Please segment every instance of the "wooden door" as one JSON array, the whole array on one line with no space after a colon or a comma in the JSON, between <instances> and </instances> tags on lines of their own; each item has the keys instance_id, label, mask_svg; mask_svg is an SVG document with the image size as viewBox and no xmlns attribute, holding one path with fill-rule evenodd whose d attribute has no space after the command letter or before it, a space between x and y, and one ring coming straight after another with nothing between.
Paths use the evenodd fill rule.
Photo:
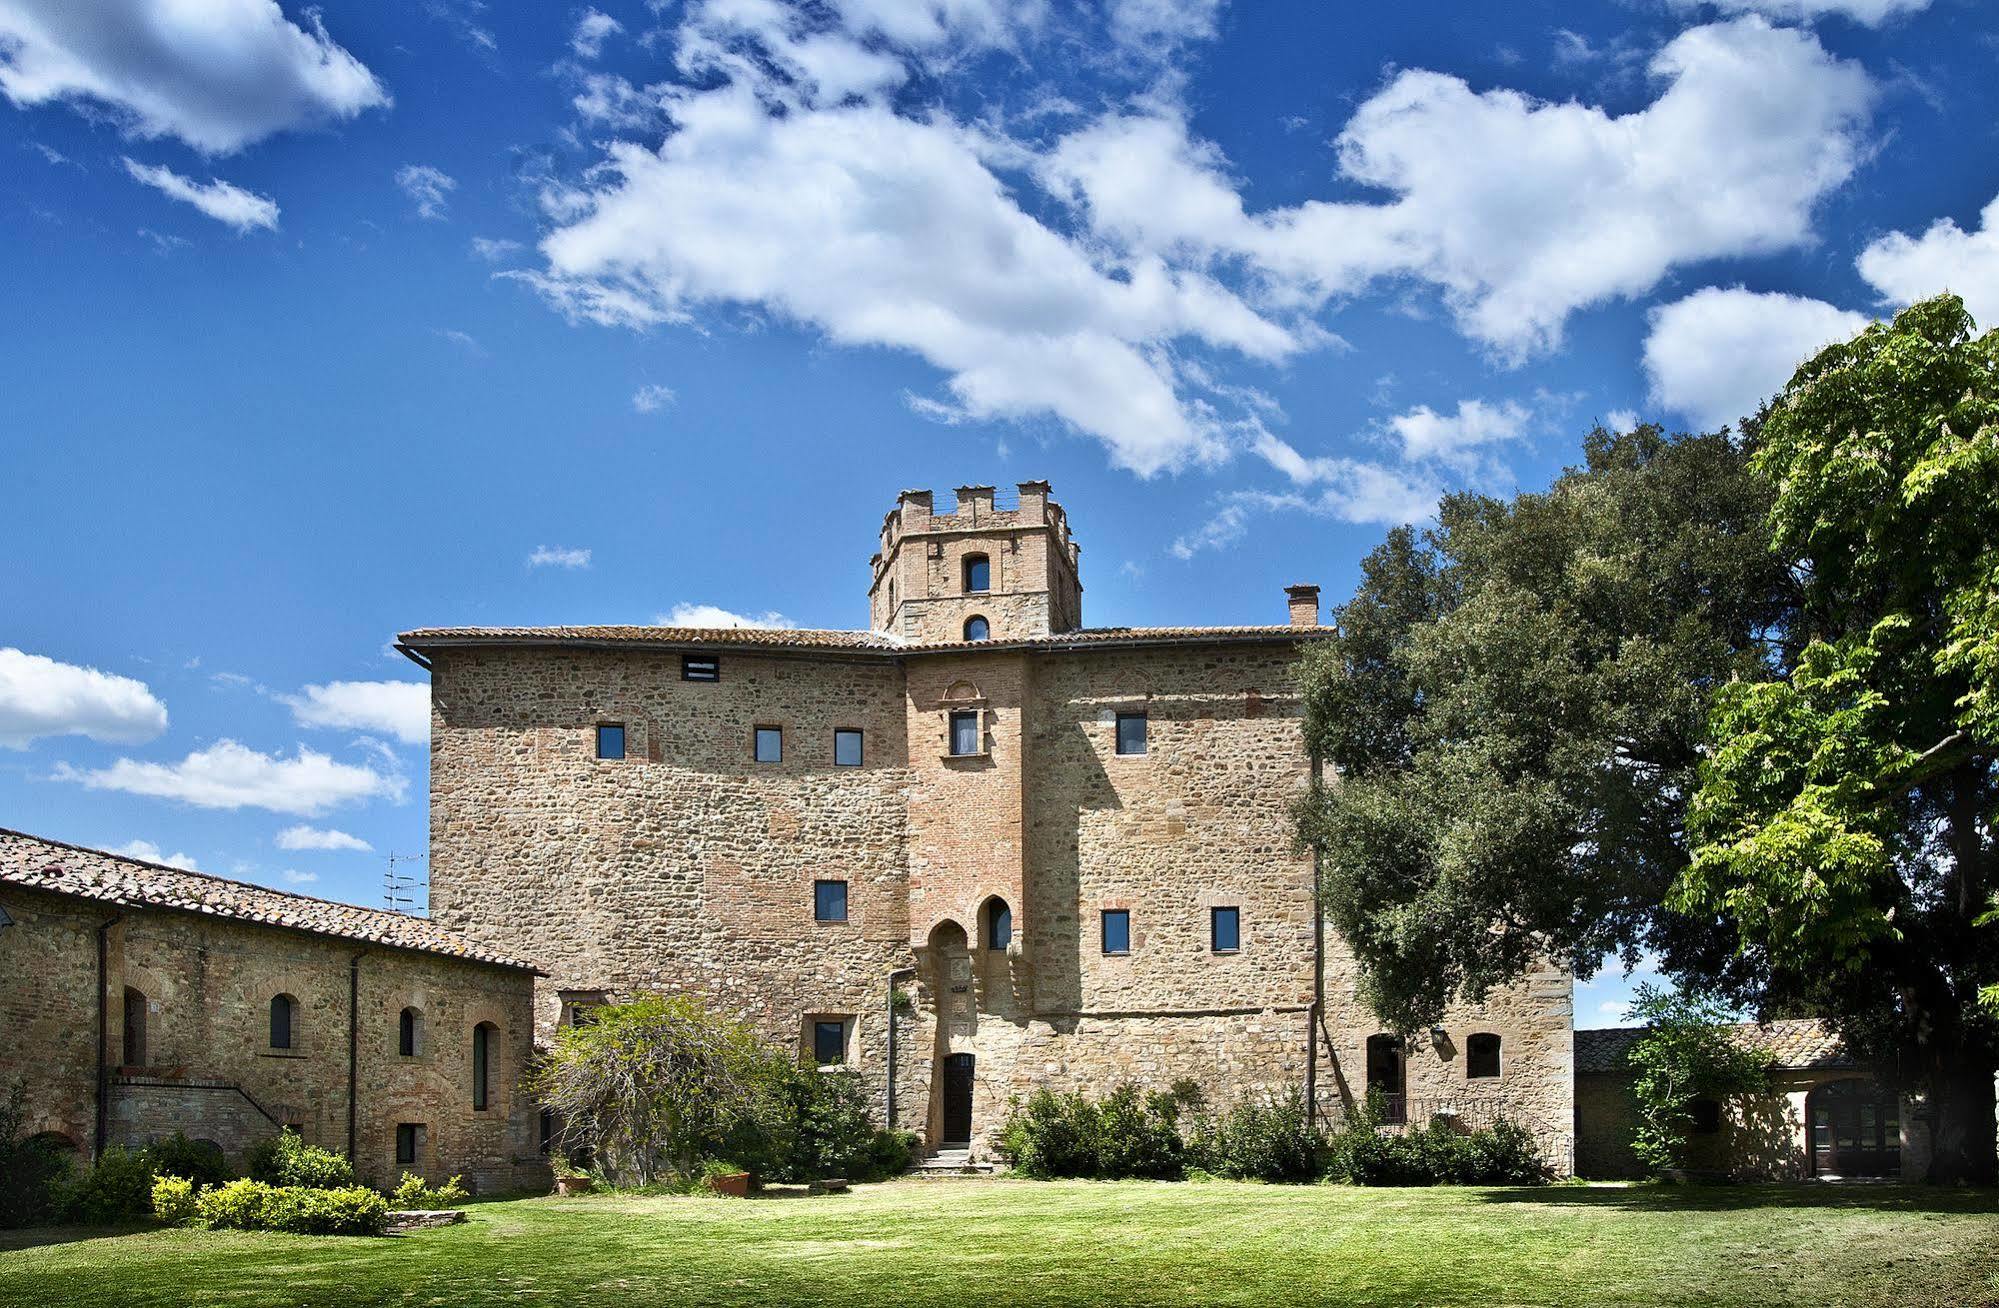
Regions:
<instances>
[{"instance_id":1,"label":"wooden door","mask_svg":"<svg viewBox=\"0 0 1999 1308\"><path fill-rule=\"evenodd\" d=\"M973 1079L975 1060L971 1053L948 1055L944 1070L943 1143L952 1145L969 1144L971 1137Z\"/></svg>"},{"instance_id":2,"label":"wooden door","mask_svg":"<svg viewBox=\"0 0 1999 1308\"><path fill-rule=\"evenodd\" d=\"M1863 1079L1848 1079L1817 1087L1807 1097L1807 1110L1814 1175L1881 1176L1898 1174L1900 1140L1899 1101L1894 1093Z\"/></svg>"}]
</instances>

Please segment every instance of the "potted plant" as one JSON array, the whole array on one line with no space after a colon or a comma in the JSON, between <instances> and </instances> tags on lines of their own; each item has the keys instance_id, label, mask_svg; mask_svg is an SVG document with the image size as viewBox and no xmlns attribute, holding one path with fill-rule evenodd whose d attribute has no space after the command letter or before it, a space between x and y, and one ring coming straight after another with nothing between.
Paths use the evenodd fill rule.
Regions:
<instances>
[{"instance_id":1,"label":"potted plant","mask_svg":"<svg viewBox=\"0 0 1999 1308\"><path fill-rule=\"evenodd\" d=\"M719 1195L743 1198L748 1197L750 1186L750 1173L733 1162L719 1160L709 1162L704 1169L705 1183L710 1190Z\"/></svg>"}]
</instances>

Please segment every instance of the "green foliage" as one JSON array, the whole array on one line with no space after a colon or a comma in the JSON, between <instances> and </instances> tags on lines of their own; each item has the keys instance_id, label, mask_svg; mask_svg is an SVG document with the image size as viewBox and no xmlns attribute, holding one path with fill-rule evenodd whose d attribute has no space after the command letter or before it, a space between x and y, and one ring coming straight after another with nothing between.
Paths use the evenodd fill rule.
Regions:
<instances>
[{"instance_id":1,"label":"green foliage","mask_svg":"<svg viewBox=\"0 0 1999 1308\"><path fill-rule=\"evenodd\" d=\"M867 1092L859 1077L846 1068L823 1069L807 1062L792 1066L784 1097L786 1112L768 1128L781 1147L781 1158L758 1172L778 1181L807 1182L836 1176L854 1181L876 1181L906 1170L915 1136L905 1132L879 1131L871 1120Z\"/></svg>"},{"instance_id":2,"label":"green foliage","mask_svg":"<svg viewBox=\"0 0 1999 1308\"><path fill-rule=\"evenodd\" d=\"M1336 635L1313 643L1301 665L1308 742L1341 779L1309 794L1299 807L1299 839L1320 853L1322 903L1358 957L1366 995L1387 1026L1409 1030L1434 1022L1454 997L1475 1000L1550 956L1587 975L1607 957L1658 947L1672 960L1728 958L1732 941L1713 920L1669 921L1657 907L1688 859L1682 832L1682 799L1693 788L1712 686L1768 676L1771 630L1787 611L1793 582L1767 546L1768 489L1751 471L1745 446L1724 435L1668 437L1649 425L1625 434L1592 433L1583 467L1567 470L1547 492L1503 500L1467 494L1447 496L1427 537L1400 528L1367 558L1359 591L1336 612Z\"/></svg>"},{"instance_id":3,"label":"green foliage","mask_svg":"<svg viewBox=\"0 0 1999 1308\"><path fill-rule=\"evenodd\" d=\"M248 1178L200 1193L195 1199L195 1220L201 1225L215 1229L265 1230L318 1235L380 1235L386 1227L388 1202L379 1192L360 1186L329 1188L306 1186L275 1186Z\"/></svg>"},{"instance_id":4,"label":"green foliage","mask_svg":"<svg viewBox=\"0 0 1999 1308\"><path fill-rule=\"evenodd\" d=\"M1382 1131L1379 1106L1370 1102L1351 1114L1341 1128L1326 1139L1327 1177L1367 1186L1411 1186L1440 1184L1537 1185L1547 1183L1552 1171L1540 1156L1527 1129L1503 1118L1489 1127L1469 1131L1442 1119L1396 1132Z\"/></svg>"},{"instance_id":5,"label":"green foliage","mask_svg":"<svg viewBox=\"0 0 1999 1308\"><path fill-rule=\"evenodd\" d=\"M394 1208L399 1210L422 1209L438 1209L455 1207L465 1202L469 1196L461 1183L461 1176L453 1175L443 1186L432 1188L421 1176L405 1171L389 1196Z\"/></svg>"},{"instance_id":6,"label":"green foliage","mask_svg":"<svg viewBox=\"0 0 1999 1308\"><path fill-rule=\"evenodd\" d=\"M1935 1119L1933 1180L1993 1179L1993 1072L1999 1061L1999 1012L1981 1000L1999 985L1999 924L1980 920L1994 880L1991 827L1999 812L1999 333L1977 336L1960 300L1944 295L1918 304L1805 362L1767 412L1753 466L1777 491L1770 514L1772 545L1803 579L1779 680L1723 687L1709 724L1715 750L1700 771L1687 822L1695 854L1669 899L1683 913L1727 918L1768 975L1767 993L1781 1002L1838 1016L1842 1031L1924 1090Z\"/></svg>"},{"instance_id":7,"label":"green foliage","mask_svg":"<svg viewBox=\"0 0 1999 1308\"><path fill-rule=\"evenodd\" d=\"M1059 1093L1045 1087L1035 1091L1027 1100L1013 1102L997 1136L997 1153L1021 1174L1038 1180L1065 1177L1093 1177L1098 1175L1102 1122L1094 1104L1078 1092Z\"/></svg>"},{"instance_id":8,"label":"green foliage","mask_svg":"<svg viewBox=\"0 0 1999 1308\"><path fill-rule=\"evenodd\" d=\"M1116 1087L1096 1105L1098 1119L1096 1176L1103 1179L1178 1179L1184 1170L1184 1147L1178 1129L1179 1105L1170 1094L1156 1093L1142 1095L1136 1086L1127 1082Z\"/></svg>"},{"instance_id":9,"label":"green foliage","mask_svg":"<svg viewBox=\"0 0 1999 1308\"><path fill-rule=\"evenodd\" d=\"M151 1205L154 1216L163 1223L172 1226L186 1225L194 1219L197 1209L197 1192L195 1184L187 1178L169 1174L156 1176L151 1193Z\"/></svg>"},{"instance_id":10,"label":"green foliage","mask_svg":"<svg viewBox=\"0 0 1999 1308\"><path fill-rule=\"evenodd\" d=\"M65 1189L61 1204L63 1220L84 1225L109 1225L133 1222L150 1214L154 1172L152 1163L146 1152L115 1145L107 1147L94 1166Z\"/></svg>"},{"instance_id":11,"label":"green foliage","mask_svg":"<svg viewBox=\"0 0 1999 1308\"><path fill-rule=\"evenodd\" d=\"M561 1123L557 1145L564 1153L591 1152L595 1172L611 1185L642 1186L676 1177L698 1177L704 1161L725 1156L740 1158L754 1171L773 1171L789 1164L797 1070L793 1061L765 1044L745 1025L712 1013L690 997L643 996L628 1003L597 1008L587 1025L561 1028L533 1076L534 1093Z\"/></svg>"},{"instance_id":12,"label":"green foliage","mask_svg":"<svg viewBox=\"0 0 1999 1308\"><path fill-rule=\"evenodd\" d=\"M1218 1177L1271 1182L1301 1182L1318 1178L1325 1166L1325 1138L1310 1122L1303 1090L1293 1087L1273 1095L1244 1094L1220 1114L1205 1113L1197 1101L1189 1106L1192 1128L1186 1151L1189 1166Z\"/></svg>"},{"instance_id":13,"label":"green foliage","mask_svg":"<svg viewBox=\"0 0 1999 1308\"><path fill-rule=\"evenodd\" d=\"M874 1132L868 1144L866 1172L855 1180L885 1180L901 1174L909 1169L915 1159L920 1138L913 1131L880 1129Z\"/></svg>"},{"instance_id":14,"label":"green foliage","mask_svg":"<svg viewBox=\"0 0 1999 1308\"><path fill-rule=\"evenodd\" d=\"M233 1177L220 1148L212 1143L192 1141L183 1133L177 1132L172 1136L147 1146L146 1152L156 1175L186 1178L200 1187L210 1187L222 1184Z\"/></svg>"},{"instance_id":15,"label":"green foliage","mask_svg":"<svg viewBox=\"0 0 1999 1308\"><path fill-rule=\"evenodd\" d=\"M1727 1009L1711 997L1664 991L1650 985L1639 986L1629 1015L1646 1027L1626 1055L1634 1074L1632 1089L1638 1120L1632 1146L1640 1161L1655 1175L1684 1165L1694 1100L1767 1091L1771 1056L1765 1051L1747 1048L1733 1039Z\"/></svg>"},{"instance_id":16,"label":"green foliage","mask_svg":"<svg viewBox=\"0 0 1999 1308\"><path fill-rule=\"evenodd\" d=\"M26 1081L15 1079L0 1102L0 1230L33 1225L52 1220L58 1212L70 1166L69 1151L58 1147L49 1137L24 1135L26 1120Z\"/></svg>"},{"instance_id":17,"label":"green foliage","mask_svg":"<svg viewBox=\"0 0 1999 1308\"><path fill-rule=\"evenodd\" d=\"M277 1136L259 1143L249 1154L249 1177L271 1186L334 1189L354 1186L355 1178L350 1160L344 1154L305 1143L299 1133L287 1126Z\"/></svg>"}]
</instances>

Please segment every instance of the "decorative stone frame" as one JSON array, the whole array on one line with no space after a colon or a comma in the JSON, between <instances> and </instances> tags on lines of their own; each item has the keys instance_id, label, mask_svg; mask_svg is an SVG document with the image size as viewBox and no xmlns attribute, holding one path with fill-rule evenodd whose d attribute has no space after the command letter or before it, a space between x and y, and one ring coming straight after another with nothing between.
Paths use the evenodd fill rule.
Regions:
<instances>
[{"instance_id":1,"label":"decorative stone frame","mask_svg":"<svg viewBox=\"0 0 1999 1308\"><path fill-rule=\"evenodd\" d=\"M799 1033L801 1055L813 1059L816 1070L822 1073L850 1073L858 1070L862 1045L860 1028L862 1015L850 1010L812 1009L801 1013ZM815 1027L818 1022L835 1022L843 1023L842 1058L838 1064L819 1064L816 1059Z\"/></svg>"},{"instance_id":2,"label":"decorative stone frame","mask_svg":"<svg viewBox=\"0 0 1999 1308\"><path fill-rule=\"evenodd\" d=\"M993 756L991 744L993 717L989 702L975 682L961 680L952 683L938 702L945 749L941 757L947 763L971 761L990 764ZM976 713L979 749L971 753L956 753L951 750L952 719L957 713Z\"/></svg>"}]
</instances>

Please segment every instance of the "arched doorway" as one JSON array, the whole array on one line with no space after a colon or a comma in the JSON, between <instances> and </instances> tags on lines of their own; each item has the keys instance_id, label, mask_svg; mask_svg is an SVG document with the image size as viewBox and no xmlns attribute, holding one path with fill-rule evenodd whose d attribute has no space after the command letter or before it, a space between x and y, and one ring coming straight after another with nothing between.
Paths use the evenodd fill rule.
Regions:
<instances>
[{"instance_id":1,"label":"arched doorway","mask_svg":"<svg viewBox=\"0 0 1999 1308\"><path fill-rule=\"evenodd\" d=\"M925 951L926 980L935 1004L935 1036L932 1079L932 1104L928 1119L931 1142L940 1147L967 1147L972 1137L975 1058L968 1048L976 1036L978 1013L971 940L963 926L947 918L931 929Z\"/></svg>"},{"instance_id":2,"label":"arched doorway","mask_svg":"<svg viewBox=\"0 0 1999 1308\"><path fill-rule=\"evenodd\" d=\"M1399 1035L1377 1034L1367 1038L1365 1054L1366 1087L1370 1100L1376 1103L1386 1124L1402 1124L1406 1119L1404 1068L1404 1041Z\"/></svg>"},{"instance_id":3,"label":"arched doorway","mask_svg":"<svg viewBox=\"0 0 1999 1308\"><path fill-rule=\"evenodd\" d=\"M970 1053L955 1053L944 1059L941 1145L947 1148L968 1147L971 1140L975 1056Z\"/></svg>"},{"instance_id":4,"label":"arched doorway","mask_svg":"<svg viewBox=\"0 0 1999 1308\"><path fill-rule=\"evenodd\" d=\"M1900 1097L1870 1080L1851 1078L1820 1085L1807 1094L1806 1112L1814 1176L1883 1176L1900 1174Z\"/></svg>"}]
</instances>

